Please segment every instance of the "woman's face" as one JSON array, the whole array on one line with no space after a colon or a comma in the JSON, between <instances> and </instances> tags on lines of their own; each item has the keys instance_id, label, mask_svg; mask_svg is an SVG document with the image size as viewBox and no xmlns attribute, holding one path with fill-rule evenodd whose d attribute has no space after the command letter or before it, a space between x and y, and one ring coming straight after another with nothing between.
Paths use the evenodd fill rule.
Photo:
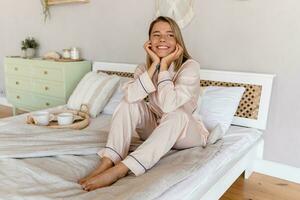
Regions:
<instances>
[{"instance_id":1,"label":"woman's face","mask_svg":"<svg viewBox=\"0 0 300 200\"><path fill-rule=\"evenodd\" d=\"M170 26L169 23L160 21L160 22L155 23L153 27L150 35L151 47L152 51L157 54L160 58L162 58L168 55L174 51L176 47L176 43L175 35Z\"/></svg>"}]
</instances>

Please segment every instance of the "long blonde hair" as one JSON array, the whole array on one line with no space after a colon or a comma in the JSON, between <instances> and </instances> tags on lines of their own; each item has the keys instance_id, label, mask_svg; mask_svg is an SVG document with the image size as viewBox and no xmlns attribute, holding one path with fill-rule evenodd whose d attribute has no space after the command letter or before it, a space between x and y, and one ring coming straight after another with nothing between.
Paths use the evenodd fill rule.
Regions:
<instances>
[{"instance_id":1,"label":"long blonde hair","mask_svg":"<svg viewBox=\"0 0 300 200\"><path fill-rule=\"evenodd\" d=\"M174 67L175 71L179 71L178 70L186 60L190 59L191 57L188 52L185 46L183 38L179 27L175 21L171 18L164 16L160 16L155 19L155 20L151 22L148 33L149 39L153 28L156 23L159 22L167 22L170 26L174 34L176 42L183 48L183 53L178 59L174 61L175 66ZM151 66L152 62L152 61L148 54L146 60L147 69L148 68Z\"/></svg>"}]
</instances>

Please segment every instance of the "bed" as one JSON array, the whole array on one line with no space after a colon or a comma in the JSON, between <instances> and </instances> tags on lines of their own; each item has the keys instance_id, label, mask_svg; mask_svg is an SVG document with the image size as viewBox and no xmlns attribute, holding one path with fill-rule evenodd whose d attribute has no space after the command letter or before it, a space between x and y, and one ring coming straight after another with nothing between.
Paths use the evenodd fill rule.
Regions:
<instances>
[{"instance_id":1,"label":"bed","mask_svg":"<svg viewBox=\"0 0 300 200\"><path fill-rule=\"evenodd\" d=\"M179 151L173 149L158 162L152 169L142 176L136 177L132 174L108 187L89 192L83 191L77 181L98 165L99 159L95 152L104 147L110 125L111 115L102 114L91 120L90 126L82 130L54 130L41 127L37 128L24 124L26 114L0 120L0 199L116 199L184 199L191 200L195 199L208 200L219 199L235 180L244 172L246 179L250 176L256 161L262 159L263 147L263 131L266 127L267 117L273 79L274 75L209 70L201 70L202 85L222 85L229 86L237 84L247 87L246 95L239 108L227 134L218 142L203 149L197 147ZM117 74L121 76L131 76L136 66L132 64L99 62L94 62L93 71L103 71L110 74ZM130 150L134 150L142 141L135 137ZM65 105L49 109L54 112L65 107ZM251 111L246 112L249 106Z\"/></svg>"}]
</instances>

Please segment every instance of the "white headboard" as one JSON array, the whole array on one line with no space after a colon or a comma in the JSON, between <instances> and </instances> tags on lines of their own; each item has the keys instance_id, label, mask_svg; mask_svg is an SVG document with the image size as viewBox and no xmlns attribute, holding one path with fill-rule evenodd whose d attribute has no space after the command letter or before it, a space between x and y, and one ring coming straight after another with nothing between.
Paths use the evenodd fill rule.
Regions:
<instances>
[{"instance_id":1,"label":"white headboard","mask_svg":"<svg viewBox=\"0 0 300 200\"><path fill-rule=\"evenodd\" d=\"M201 80L215 81L219 82L238 83L244 84L257 85L261 87L258 112L256 119L251 119L243 117L239 117L235 116L232 124L237 125L256 128L264 130L266 129L266 125L271 95L273 79L274 79L275 75L271 74L248 73L244 72L221 71L217 70L212 70L200 69ZM123 72L134 73L137 64L116 63L104 62L93 62L93 71L101 70L104 71Z\"/></svg>"}]
</instances>

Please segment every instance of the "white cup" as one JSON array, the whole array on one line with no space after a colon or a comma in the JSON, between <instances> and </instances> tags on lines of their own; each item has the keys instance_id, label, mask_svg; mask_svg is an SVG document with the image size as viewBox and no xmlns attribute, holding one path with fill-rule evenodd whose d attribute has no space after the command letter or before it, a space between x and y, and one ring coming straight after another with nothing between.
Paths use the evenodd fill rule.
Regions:
<instances>
[{"instance_id":1,"label":"white cup","mask_svg":"<svg viewBox=\"0 0 300 200\"><path fill-rule=\"evenodd\" d=\"M57 120L59 125L68 125L73 123L74 119L74 117L72 113L62 113L58 115L57 116Z\"/></svg>"},{"instance_id":2,"label":"white cup","mask_svg":"<svg viewBox=\"0 0 300 200\"><path fill-rule=\"evenodd\" d=\"M37 111L39 112L32 113L32 116L35 121L37 124L38 125L46 126L50 123L48 122L53 119L53 115L49 115L51 114L47 111Z\"/></svg>"}]
</instances>

